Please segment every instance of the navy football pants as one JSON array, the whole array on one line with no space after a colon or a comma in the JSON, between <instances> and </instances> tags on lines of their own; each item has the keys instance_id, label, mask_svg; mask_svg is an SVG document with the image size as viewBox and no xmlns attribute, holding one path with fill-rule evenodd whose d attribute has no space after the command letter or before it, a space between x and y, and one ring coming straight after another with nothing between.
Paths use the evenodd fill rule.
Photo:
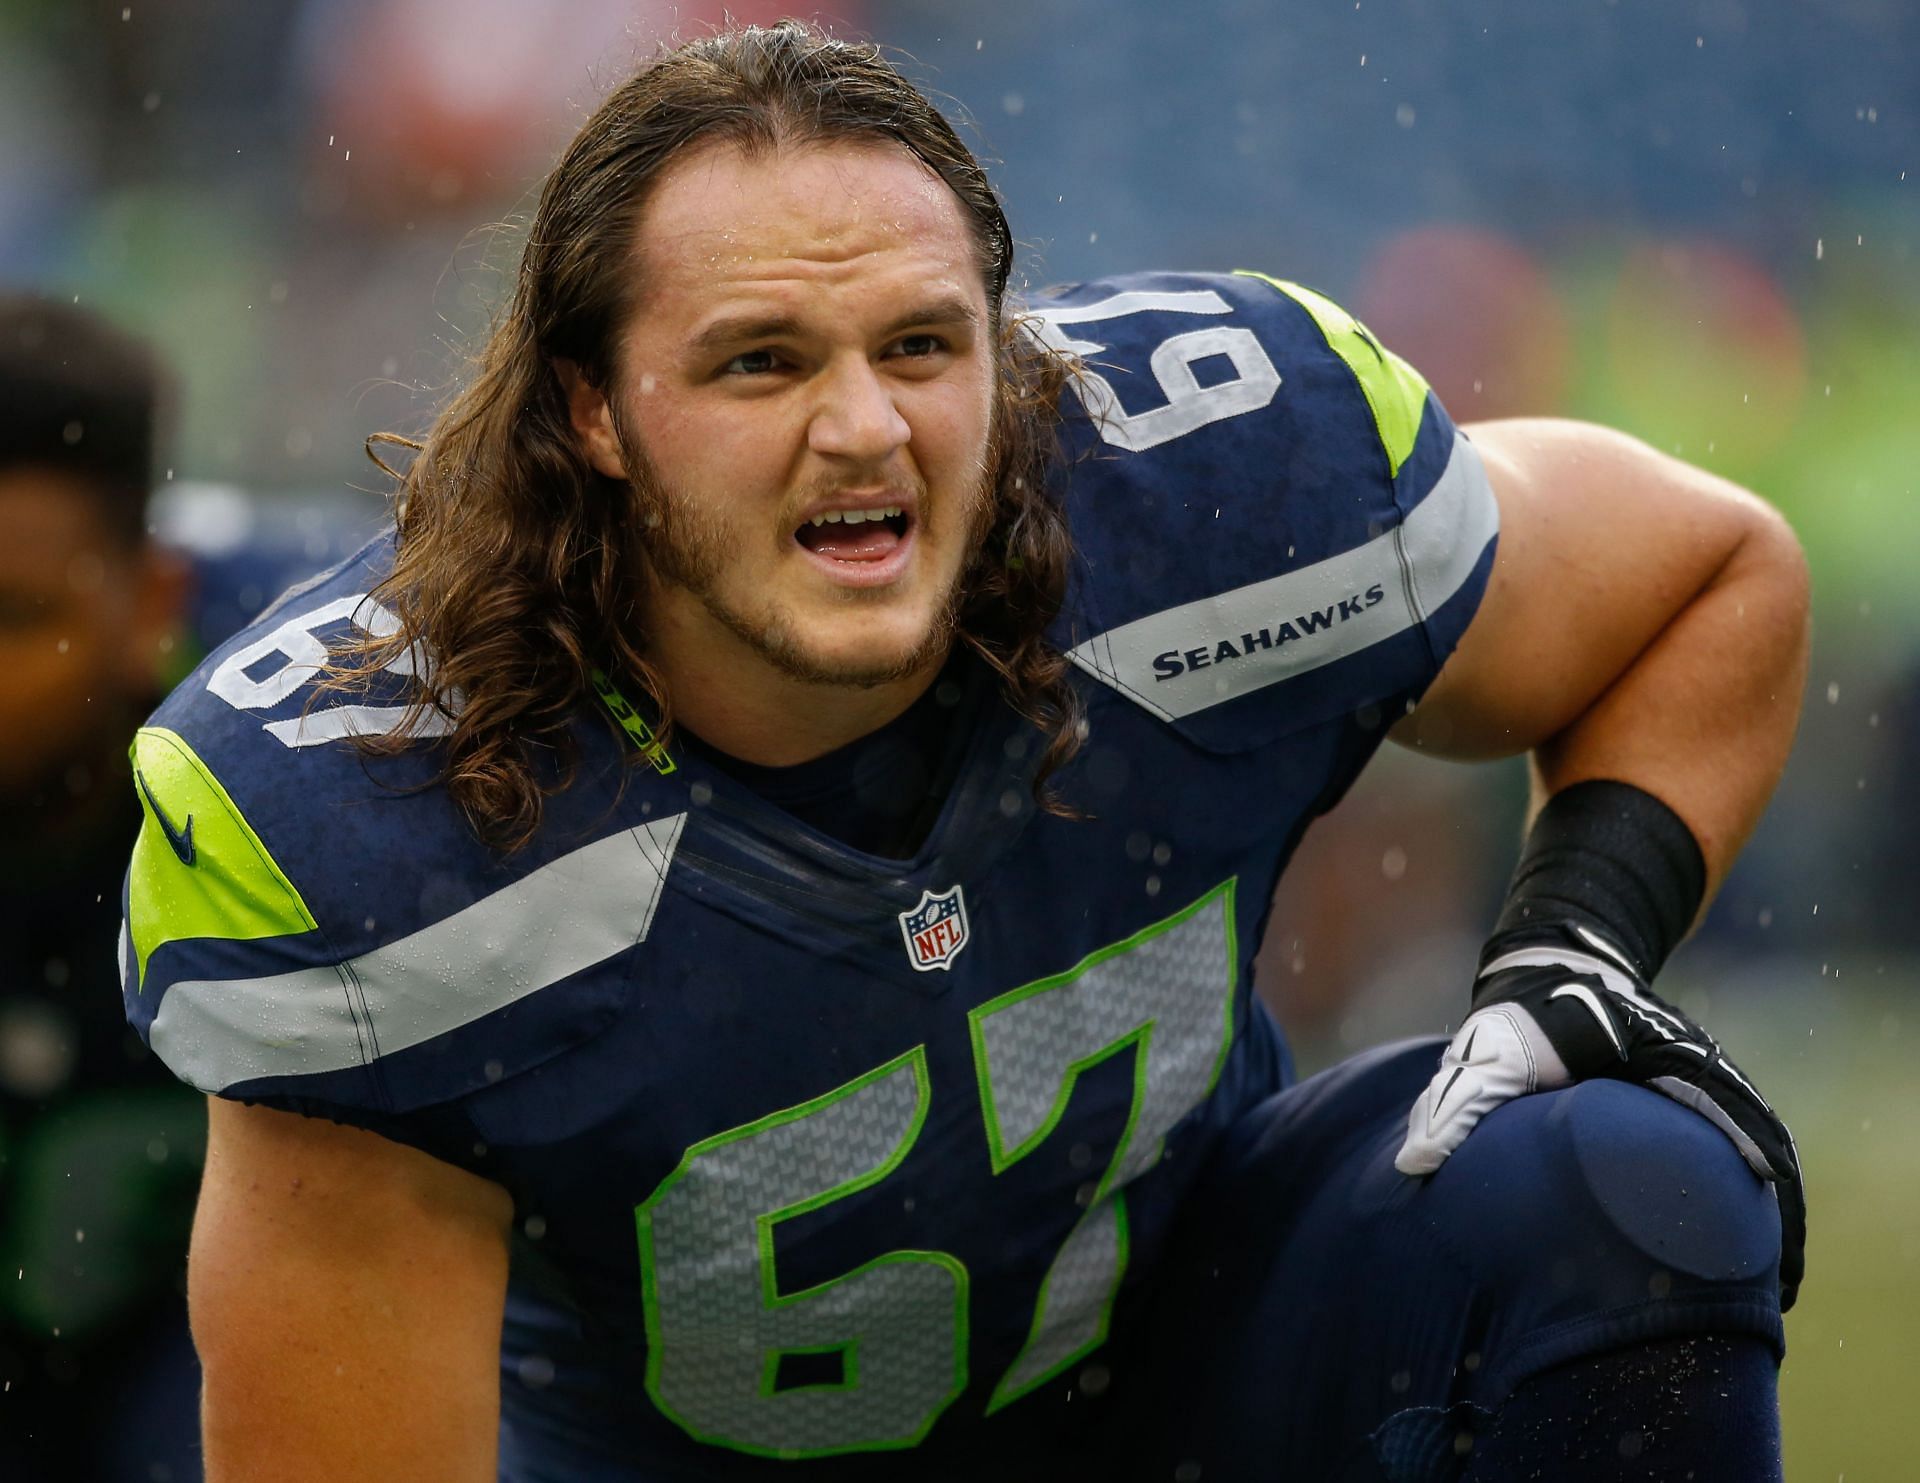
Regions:
<instances>
[{"instance_id":1,"label":"navy football pants","mask_svg":"<svg viewBox=\"0 0 1920 1483\"><path fill-rule=\"evenodd\" d=\"M1372 1050L1266 1100L1217 1154L1202 1196L1185 1209L1147 1318L1115 1365L1117 1386L1152 1412L1155 1436L1139 1439L1122 1471L1144 1478L1289 1483L1454 1477L1454 1441L1530 1377L1555 1364L1660 1339L1703 1334L1748 1336L1783 1350L1777 1287L1779 1223L1776 1201L1723 1135L1697 1114L1646 1088L1605 1080L1521 1098L1489 1115L1436 1175L1412 1180L1392 1168L1411 1104L1434 1071L1443 1042L1434 1039Z\"/></svg>"}]
</instances>

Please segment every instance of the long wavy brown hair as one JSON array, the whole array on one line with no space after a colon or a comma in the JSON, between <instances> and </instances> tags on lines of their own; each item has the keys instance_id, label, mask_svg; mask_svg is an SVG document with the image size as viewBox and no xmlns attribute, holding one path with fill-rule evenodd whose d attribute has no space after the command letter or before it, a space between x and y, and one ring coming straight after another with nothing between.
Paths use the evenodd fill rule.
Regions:
<instances>
[{"instance_id":1,"label":"long wavy brown hair","mask_svg":"<svg viewBox=\"0 0 1920 1483\"><path fill-rule=\"evenodd\" d=\"M484 841L508 851L526 844L540 825L545 797L570 783L576 762L569 729L592 699L592 669L637 683L654 703L663 740L671 725L671 701L649 666L645 630L645 528L634 487L594 471L577 440L556 362L570 362L597 389L614 385L617 336L639 291L632 244L651 187L671 161L693 145L722 141L755 152L795 143L883 139L904 145L951 188L967 212L999 351L992 522L957 594L957 633L999 676L1005 695L1044 735L1036 798L1059 811L1044 782L1078 747L1081 716L1064 657L1042 637L1063 599L1071 548L1065 519L1049 489L1057 400L1068 369L1002 312L1015 246L987 175L942 114L871 45L843 42L798 21L715 33L663 54L607 98L568 148L542 189L509 303L477 357L470 377L419 442L384 433L368 444L397 444L418 450L397 491L397 557L374 596L399 618L398 631L350 646L330 664L328 683L337 687L412 652L431 655L430 676L398 731L358 742L371 755L404 750L429 711L450 720L441 778Z\"/></svg>"}]
</instances>

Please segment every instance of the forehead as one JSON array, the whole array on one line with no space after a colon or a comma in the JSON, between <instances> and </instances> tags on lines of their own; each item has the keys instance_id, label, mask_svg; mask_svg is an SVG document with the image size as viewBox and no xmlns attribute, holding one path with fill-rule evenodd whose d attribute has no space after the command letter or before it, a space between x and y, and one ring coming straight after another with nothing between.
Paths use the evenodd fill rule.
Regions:
<instances>
[{"instance_id":1,"label":"forehead","mask_svg":"<svg viewBox=\"0 0 1920 1483\"><path fill-rule=\"evenodd\" d=\"M884 140L788 145L749 154L730 142L699 148L663 172L640 219L635 245L644 284L643 312L736 294L793 285L835 286L878 276L896 276L984 291L965 209L946 183L902 146Z\"/></svg>"}]
</instances>

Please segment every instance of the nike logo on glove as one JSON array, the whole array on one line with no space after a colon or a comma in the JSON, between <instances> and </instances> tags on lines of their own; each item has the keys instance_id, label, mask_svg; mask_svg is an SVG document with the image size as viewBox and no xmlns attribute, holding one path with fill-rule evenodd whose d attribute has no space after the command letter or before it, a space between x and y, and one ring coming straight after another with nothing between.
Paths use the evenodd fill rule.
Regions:
<instances>
[{"instance_id":1,"label":"nike logo on glove","mask_svg":"<svg viewBox=\"0 0 1920 1483\"><path fill-rule=\"evenodd\" d=\"M1594 991L1582 985L1570 983L1554 990L1549 997L1551 1001L1571 997L1582 1003L1591 1013L1614 1046L1621 1059L1625 1059L1626 1052L1611 1018L1604 1009Z\"/></svg>"},{"instance_id":2,"label":"nike logo on glove","mask_svg":"<svg viewBox=\"0 0 1920 1483\"><path fill-rule=\"evenodd\" d=\"M176 828L159 805L144 776L136 768L135 775L138 788L173 852L188 867L195 865L197 856L193 838L193 816L188 814L184 828Z\"/></svg>"},{"instance_id":3,"label":"nike logo on glove","mask_svg":"<svg viewBox=\"0 0 1920 1483\"><path fill-rule=\"evenodd\" d=\"M1421 1176L1435 1172L1487 1112L1519 1095L1567 1084L1572 1078L1530 1012L1520 1006L1502 1002L1470 1015L1443 1054L1440 1067L1411 1110L1408 1135L1394 1162L1398 1171Z\"/></svg>"}]
</instances>

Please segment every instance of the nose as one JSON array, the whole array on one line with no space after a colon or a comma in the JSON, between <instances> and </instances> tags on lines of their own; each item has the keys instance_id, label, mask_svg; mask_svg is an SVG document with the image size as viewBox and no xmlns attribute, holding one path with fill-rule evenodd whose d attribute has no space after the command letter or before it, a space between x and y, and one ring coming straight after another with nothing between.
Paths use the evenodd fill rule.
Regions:
<instances>
[{"instance_id":1,"label":"nose","mask_svg":"<svg viewBox=\"0 0 1920 1483\"><path fill-rule=\"evenodd\" d=\"M910 440L911 428L897 407L890 387L863 355L836 363L820 381L821 394L809 427L809 449L824 456L867 464L880 464Z\"/></svg>"}]
</instances>

